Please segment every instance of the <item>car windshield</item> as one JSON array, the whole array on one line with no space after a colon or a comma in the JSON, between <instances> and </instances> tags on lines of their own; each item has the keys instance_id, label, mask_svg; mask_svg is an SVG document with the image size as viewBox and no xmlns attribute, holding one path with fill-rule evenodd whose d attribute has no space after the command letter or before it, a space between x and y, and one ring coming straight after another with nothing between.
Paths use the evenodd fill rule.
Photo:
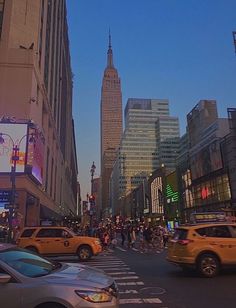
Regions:
<instances>
[{"instance_id":1,"label":"car windshield","mask_svg":"<svg viewBox=\"0 0 236 308\"><path fill-rule=\"evenodd\" d=\"M62 266L61 265L60 263L52 262L47 259L25 250L21 249L9 249L0 252L0 260L4 262L15 270L22 274L22 275L33 278L33 277L37 277L44 276L49 274L56 269Z\"/></svg>"}]
</instances>

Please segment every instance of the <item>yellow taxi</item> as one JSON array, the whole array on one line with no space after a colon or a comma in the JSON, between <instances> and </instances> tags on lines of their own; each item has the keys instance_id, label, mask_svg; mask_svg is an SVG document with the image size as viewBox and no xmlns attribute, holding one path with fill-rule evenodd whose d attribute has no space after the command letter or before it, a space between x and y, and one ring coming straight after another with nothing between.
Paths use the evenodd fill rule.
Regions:
<instances>
[{"instance_id":1,"label":"yellow taxi","mask_svg":"<svg viewBox=\"0 0 236 308\"><path fill-rule=\"evenodd\" d=\"M79 236L69 229L65 227L39 226L41 227L27 227L23 229L17 241L17 245L22 248L25 248L43 255L77 255L79 259L84 261L90 259L94 255L96 255L102 252L102 246L100 241L98 238L85 236Z\"/></svg>"},{"instance_id":2,"label":"yellow taxi","mask_svg":"<svg viewBox=\"0 0 236 308\"><path fill-rule=\"evenodd\" d=\"M179 226L176 230L171 240L170 238L168 245L167 260L182 267L185 270L193 266L203 277L212 277L216 276L221 268L225 266L236 266L236 223L206 223L191 225L187 225Z\"/></svg>"}]
</instances>

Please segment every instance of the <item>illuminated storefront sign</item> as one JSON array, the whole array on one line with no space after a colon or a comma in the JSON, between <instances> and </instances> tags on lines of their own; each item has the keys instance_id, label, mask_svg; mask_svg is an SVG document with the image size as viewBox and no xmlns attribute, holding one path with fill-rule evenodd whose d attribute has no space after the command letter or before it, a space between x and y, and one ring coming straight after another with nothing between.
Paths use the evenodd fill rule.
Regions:
<instances>
[{"instance_id":1,"label":"illuminated storefront sign","mask_svg":"<svg viewBox=\"0 0 236 308\"><path fill-rule=\"evenodd\" d=\"M166 187L166 198L167 204L174 202L178 202L179 200L179 194L178 190L177 179L176 172L173 172L167 176L166 179L167 182Z\"/></svg>"},{"instance_id":2,"label":"illuminated storefront sign","mask_svg":"<svg viewBox=\"0 0 236 308\"><path fill-rule=\"evenodd\" d=\"M19 160L16 161L16 172L24 172L25 170L26 155L27 135L27 124L11 123L0 123L0 133L2 138L2 142L0 144L0 172L11 172L12 162L13 146L19 146L19 153L18 151Z\"/></svg>"},{"instance_id":3,"label":"illuminated storefront sign","mask_svg":"<svg viewBox=\"0 0 236 308\"><path fill-rule=\"evenodd\" d=\"M166 193L167 203L176 202L178 202L179 198L179 194L178 191L174 191L171 185L169 184L167 184L166 191Z\"/></svg>"},{"instance_id":4,"label":"illuminated storefront sign","mask_svg":"<svg viewBox=\"0 0 236 308\"><path fill-rule=\"evenodd\" d=\"M152 213L156 213L163 214L164 212L164 204L163 195L162 178L160 177L156 177L151 184L151 191L152 209Z\"/></svg>"},{"instance_id":5,"label":"illuminated storefront sign","mask_svg":"<svg viewBox=\"0 0 236 308\"><path fill-rule=\"evenodd\" d=\"M203 187L201 191L201 195L202 199L207 199L210 194L209 191L208 187Z\"/></svg>"},{"instance_id":6,"label":"illuminated storefront sign","mask_svg":"<svg viewBox=\"0 0 236 308\"><path fill-rule=\"evenodd\" d=\"M194 206L202 206L206 204L211 204L230 201L231 197L231 193L228 175L227 174L223 174L223 175L218 176L203 182L203 183L198 184L192 186L193 198Z\"/></svg>"}]
</instances>

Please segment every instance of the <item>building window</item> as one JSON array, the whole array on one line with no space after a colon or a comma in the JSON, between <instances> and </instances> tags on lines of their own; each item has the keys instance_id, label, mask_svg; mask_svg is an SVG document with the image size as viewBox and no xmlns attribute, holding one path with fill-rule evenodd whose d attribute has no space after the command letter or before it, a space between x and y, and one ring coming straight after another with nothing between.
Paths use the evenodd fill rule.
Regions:
<instances>
[{"instance_id":1,"label":"building window","mask_svg":"<svg viewBox=\"0 0 236 308\"><path fill-rule=\"evenodd\" d=\"M4 6L4 4L5 0L0 0L0 39L1 37L2 28L3 20Z\"/></svg>"}]
</instances>

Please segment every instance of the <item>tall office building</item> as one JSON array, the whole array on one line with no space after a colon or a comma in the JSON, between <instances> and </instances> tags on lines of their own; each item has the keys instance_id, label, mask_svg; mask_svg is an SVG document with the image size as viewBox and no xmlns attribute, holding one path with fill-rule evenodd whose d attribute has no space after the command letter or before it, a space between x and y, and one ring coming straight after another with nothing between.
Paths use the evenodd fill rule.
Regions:
<instances>
[{"instance_id":1,"label":"tall office building","mask_svg":"<svg viewBox=\"0 0 236 308\"><path fill-rule=\"evenodd\" d=\"M162 166L165 165L166 170L172 171L175 166L175 160L178 154L179 148L179 123L178 118L169 115L169 102L165 99L145 99L129 98L125 110L125 129L119 149L119 154L115 164L111 179L111 192L112 206L116 213L116 209L120 199L123 198L147 179L153 171Z\"/></svg>"},{"instance_id":2,"label":"tall office building","mask_svg":"<svg viewBox=\"0 0 236 308\"><path fill-rule=\"evenodd\" d=\"M12 188L11 177L11 155L14 144L19 147L18 155L19 159L16 163L16 182L17 200L15 200L17 217L16 223L23 225L36 225L47 219L52 220L76 212L77 182L77 161L75 143L74 125L72 115L72 80L66 12L66 1L36 0L23 1L13 0L9 1L0 0L0 130L1 137L0 152L0 188L9 192Z\"/></svg>"},{"instance_id":3,"label":"tall office building","mask_svg":"<svg viewBox=\"0 0 236 308\"><path fill-rule=\"evenodd\" d=\"M109 198L109 181L112 170L116 157L117 152L122 134L122 100L121 85L117 70L114 66L113 61L113 55L111 43L111 37L109 33L109 46L107 54L107 65L105 69L102 83L101 98L101 167L101 200L103 215L105 215L105 213L109 207L110 203Z\"/></svg>"}]
</instances>

